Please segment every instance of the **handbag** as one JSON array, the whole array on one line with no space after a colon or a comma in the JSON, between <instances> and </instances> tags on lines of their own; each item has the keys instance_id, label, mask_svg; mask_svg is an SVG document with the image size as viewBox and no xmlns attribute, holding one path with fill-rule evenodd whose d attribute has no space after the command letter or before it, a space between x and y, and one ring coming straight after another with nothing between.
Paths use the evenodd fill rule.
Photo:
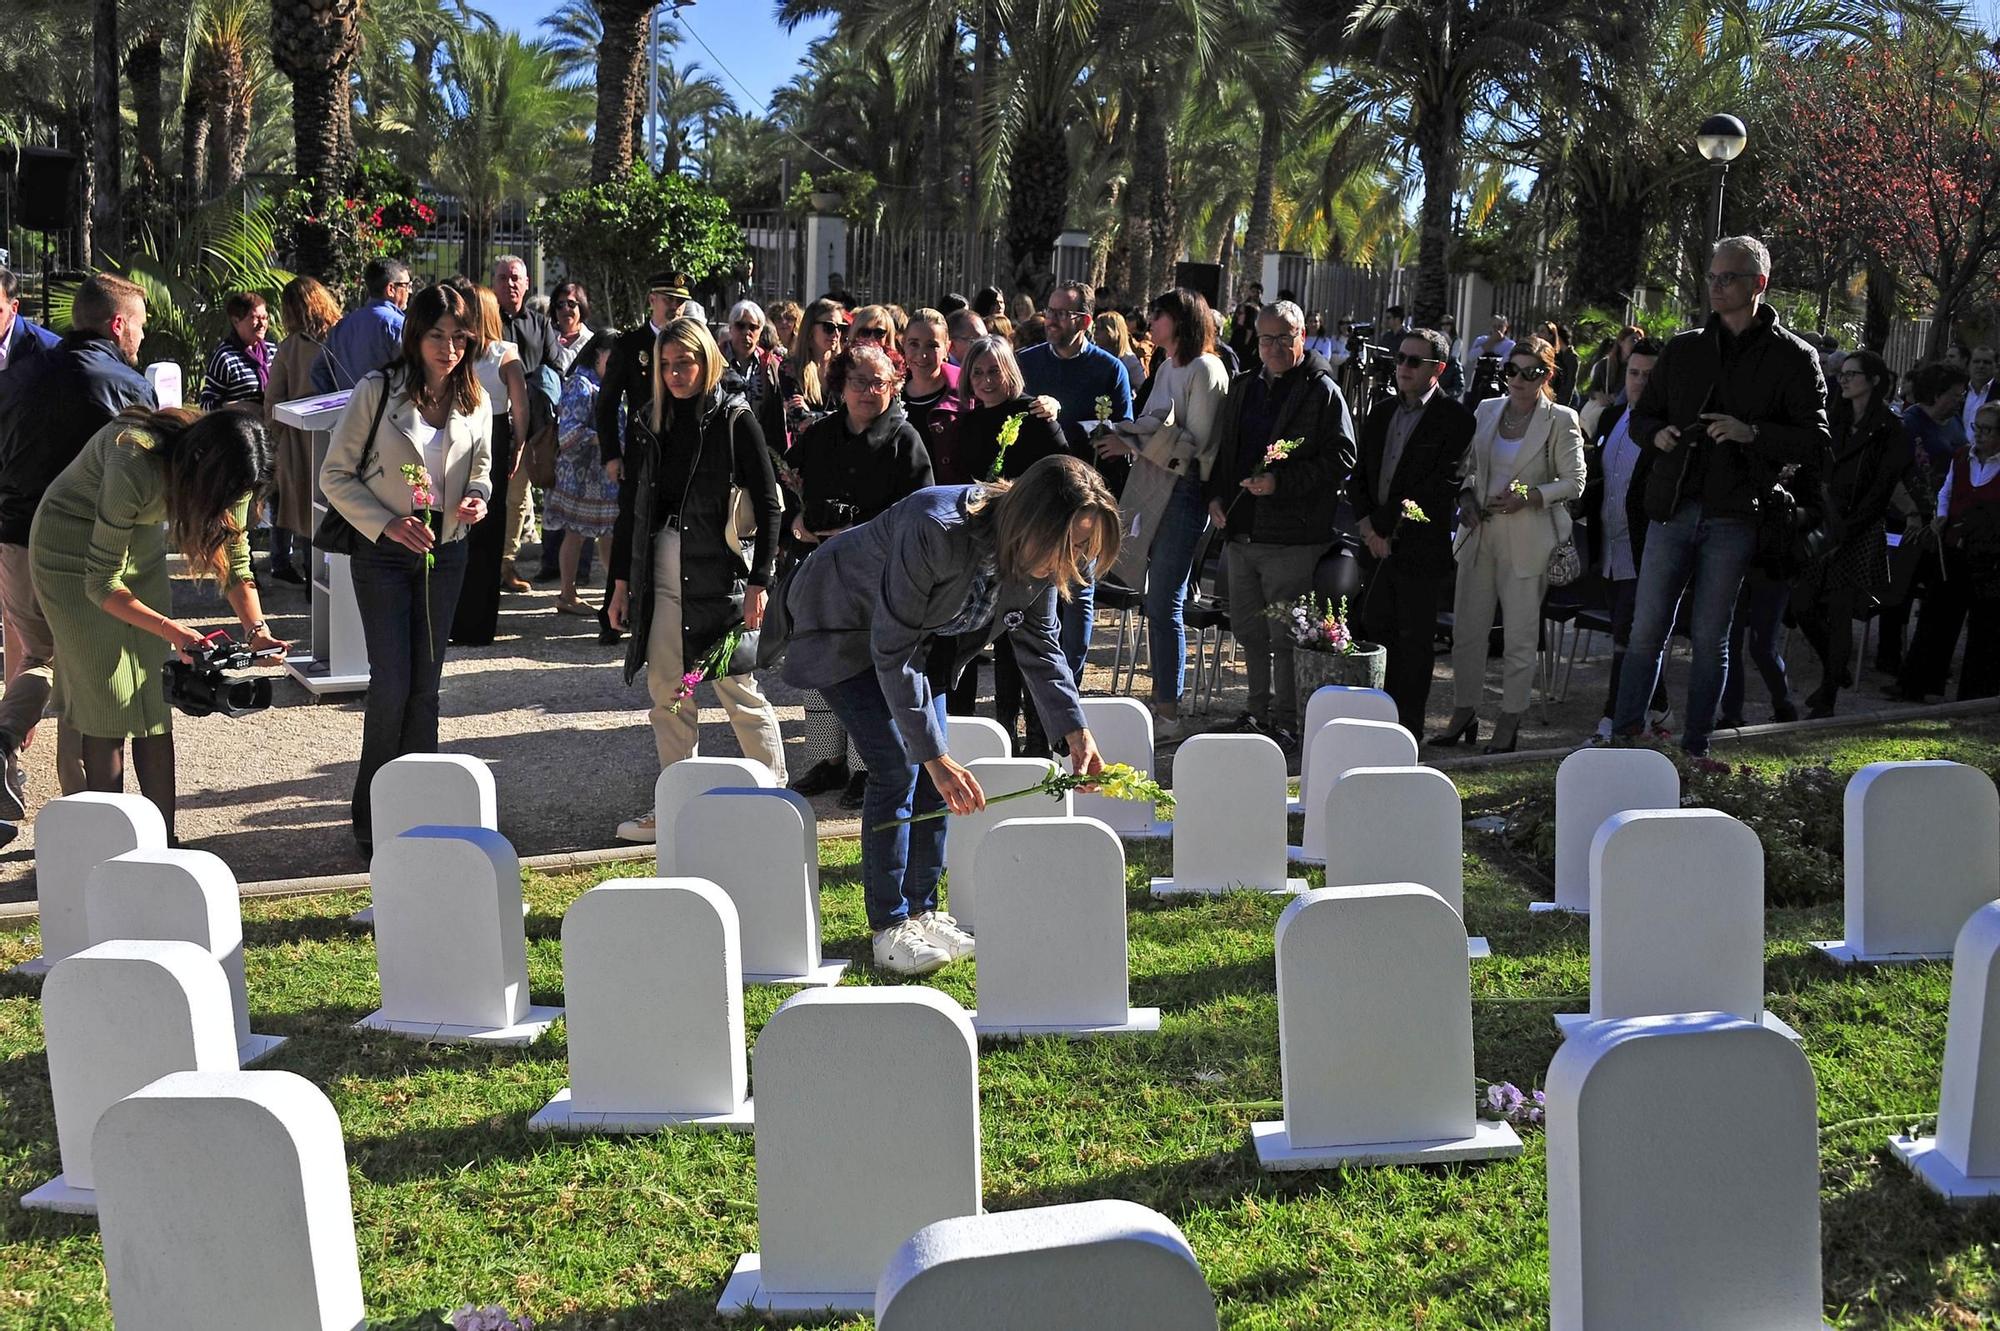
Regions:
<instances>
[{"instance_id":1,"label":"handbag","mask_svg":"<svg viewBox=\"0 0 2000 1331\"><path fill-rule=\"evenodd\" d=\"M1577 581L1582 575L1582 559L1572 536L1559 538L1549 555L1546 573L1548 585L1554 587L1565 587ZM1555 521L1552 513L1551 522Z\"/></svg>"},{"instance_id":2,"label":"handbag","mask_svg":"<svg viewBox=\"0 0 2000 1331\"><path fill-rule=\"evenodd\" d=\"M372 546L347 519L338 507L329 501L327 510L315 530L311 542L314 548L330 554L352 556ZM376 433L383 417L391 390L385 373L383 385L364 446L357 474L365 476L373 456Z\"/></svg>"},{"instance_id":3,"label":"handbag","mask_svg":"<svg viewBox=\"0 0 2000 1331\"><path fill-rule=\"evenodd\" d=\"M557 459L561 451L557 420L550 418L534 430L525 442L522 463L531 484L541 489L549 489L555 486Z\"/></svg>"}]
</instances>

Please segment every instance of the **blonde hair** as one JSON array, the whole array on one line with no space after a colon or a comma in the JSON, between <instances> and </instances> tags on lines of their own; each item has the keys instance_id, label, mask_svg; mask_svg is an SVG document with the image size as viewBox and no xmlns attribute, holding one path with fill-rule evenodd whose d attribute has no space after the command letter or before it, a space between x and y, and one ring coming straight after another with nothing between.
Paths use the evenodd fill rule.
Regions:
<instances>
[{"instance_id":1,"label":"blonde hair","mask_svg":"<svg viewBox=\"0 0 2000 1331\"><path fill-rule=\"evenodd\" d=\"M1069 455L1054 455L1033 463L1017 480L989 482L973 489L966 508L992 545L1002 580L1020 582L1034 579L1034 570L1054 559L1058 595L1067 601L1072 588L1082 583L1089 565L1108 570L1116 561L1122 540L1118 502L1096 469ZM1093 535L1081 548L1071 540L1075 520L1086 515L1093 519Z\"/></svg>"},{"instance_id":2,"label":"blonde hair","mask_svg":"<svg viewBox=\"0 0 2000 1331\"><path fill-rule=\"evenodd\" d=\"M1132 340L1123 315L1114 309L1098 313L1093 322L1093 339L1099 347L1121 357L1133 354Z\"/></svg>"},{"instance_id":3,"label":"blonde hair","mask_svg":"<svg viewBox=\"0 0 2000 1331\"><path fill-rule=\"evenodd\" d=\"M723 377L725 364L719 347L705 323L693 318L681 317L670 321L657 336L652 361L653 396L651 424L656 435L661 430L665 399L671 396L665 377L666 350L670 347L679 347L691 353L702 366L699 397L713 392Z\"/></svg>"},{"instance_id":4,"label":"blonde hair","mask_svg":"<svg viewBox=\"0 0 2000 1331\"><path fill-rule=\"evenodd\" d=\"M961 408L969 410L980 404L972 386L973 369L980 356L990 357L999 368L1002 382L1010 398L1018 398L1026 392L1024 378L1012 345L1003 337L989 335L975 340L970 345L961 366L960 383Z\"/></svg>"},{"instance_id":5,"label":"blonde hair","mask_svg":"<svg viewBox=\"0 0 2000 1331\"><path fill-rule=\"evenodd\" d=\"M496 293L488 286L476 286L476 330L483 343L489 343L503 340L503 328Z\"/></svg>"},{"instance_id":6,"label":"blonde hair","mask_svg":"<svg viewBox=\"0 0 2000 1331\"><path fill-rule=\"evenodd\" d=\"M949 322L939 310L924 306L913 313L909 318L899 333L899 340L911 325L922 324L934 328L939 335L939 343L948 343L950 339Z\"/></svg>"},{"instance_id":7,"label":"blonde hair","mask_svg":"<svg viewBox=\"0 0 2000 1331\"><path fill-rule=\"evenodd\" d=\"M861 327L878 328L883 330L889 342L893 343L899 332L899 324L890 308L879 303L859 307L851 313L847 338L850 342L855 340Z\"/></svg>"},{"instance_id":8,"label":"blonde hair","mask_svg":"<svg viewBox=\"0 0 2000 1331\"><path fill-rule=\"evenodd\" d=\"M1015 324L1006 315L997 314L987 321L988 332L992 335L1004 338L1011 342L1015 334Z\"/></svg>"}]
</instances>

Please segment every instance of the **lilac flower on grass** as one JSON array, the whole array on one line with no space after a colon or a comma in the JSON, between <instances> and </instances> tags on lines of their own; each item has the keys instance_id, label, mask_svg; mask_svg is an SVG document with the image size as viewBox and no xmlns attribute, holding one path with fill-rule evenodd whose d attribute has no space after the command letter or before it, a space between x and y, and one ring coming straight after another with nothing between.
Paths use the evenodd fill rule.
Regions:
<instances>
[{"instance_id":1,"label":"lilac flower on grass","mask_svg":"<svg viewBox=\"0 0 2000 1331\"><path fill-rule=\"evenodd\" d=\"M534 1331L536 1324L533 1318L525 1314L516 1319L501 1305L488 1305L478 1307L468 1304L454 1310L450 1316L453 1331Z\"/></svg>"}]
</instances>

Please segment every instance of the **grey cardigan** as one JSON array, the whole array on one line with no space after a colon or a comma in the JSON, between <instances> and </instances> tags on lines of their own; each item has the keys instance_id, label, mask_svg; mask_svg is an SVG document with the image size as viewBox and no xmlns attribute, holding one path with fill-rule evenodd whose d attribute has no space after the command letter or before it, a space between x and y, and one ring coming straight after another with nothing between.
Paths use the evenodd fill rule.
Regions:
<instances>
[{"instance_id":1,"label":"grey cardigan","mask_svg":"<svg viewBox=\"0 0 2000 1331\"><path fill-rule=\"evenodd\" d=\"M1045 582L1002 582L990 622L937 646L936 630L949 624L963 607L982 556L965 506L972 485L920 489L865 524L847 530L821 545L791 577L786 599L793 626L781 677L797 688L825 688L873 668L910 762L923 763L947 753L945 736L936 719L924 665L929 649L955 650L952 677L1002 632L1007 632L1026 685L1049 735L1064 735L1085 727L1077 687L1058 645L1055 585Z\"/></svg>"}]
</instances>

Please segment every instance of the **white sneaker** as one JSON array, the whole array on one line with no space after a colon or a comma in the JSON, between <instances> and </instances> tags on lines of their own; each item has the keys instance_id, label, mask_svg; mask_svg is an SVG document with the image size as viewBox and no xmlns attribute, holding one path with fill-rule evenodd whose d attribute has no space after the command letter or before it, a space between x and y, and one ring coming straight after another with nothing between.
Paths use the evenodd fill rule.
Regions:
<instances>
[{"instance_id":1,"label":"white sneaker","mask_svg":"<svg viewBox=\"0 0 2000 1331\"><path fill-rule=\"evenodd\" d=\"M974 956L975 941L972 935L961 927L951 915L939 910L912 917L914 922L936 946L944 950L952 962Z\"/></svg>"},{"instance_id":2,"label":"white sneaker","mask_svg":"<svg viewBox=\"0 0 2000 1331\"><path fill-rule=\"evenodd\" d=\"M1609 744L1613 737L1613 723L1611 717L1604 717L1599 720L1591 743L1596 746Z\"/></svg>"},{"instance_id":3,"label":"white sneaker","mask_svg":"<svg viewBox=\"0 0 2000 1331\"><path fill-rule=\"evenodd\" d=\"M915 921L906 919L888 929L876 932L873 937L874 962L877 968L897 975L920 976L936 971L952 961L951 954L931 940L926 930Z\"/></svg>"},{"instance_id":4,"label":"white sneaker","mask_svg":"<svg viewBox=\"0 0 2000 1331\"><path fill-rule=\"evenodd\" d=\"M656 844L656 819L653 813L649 812L643 815L625 820L618 825L615 835L621 841L642 844Z\"/></svg>"}]
</instances>

